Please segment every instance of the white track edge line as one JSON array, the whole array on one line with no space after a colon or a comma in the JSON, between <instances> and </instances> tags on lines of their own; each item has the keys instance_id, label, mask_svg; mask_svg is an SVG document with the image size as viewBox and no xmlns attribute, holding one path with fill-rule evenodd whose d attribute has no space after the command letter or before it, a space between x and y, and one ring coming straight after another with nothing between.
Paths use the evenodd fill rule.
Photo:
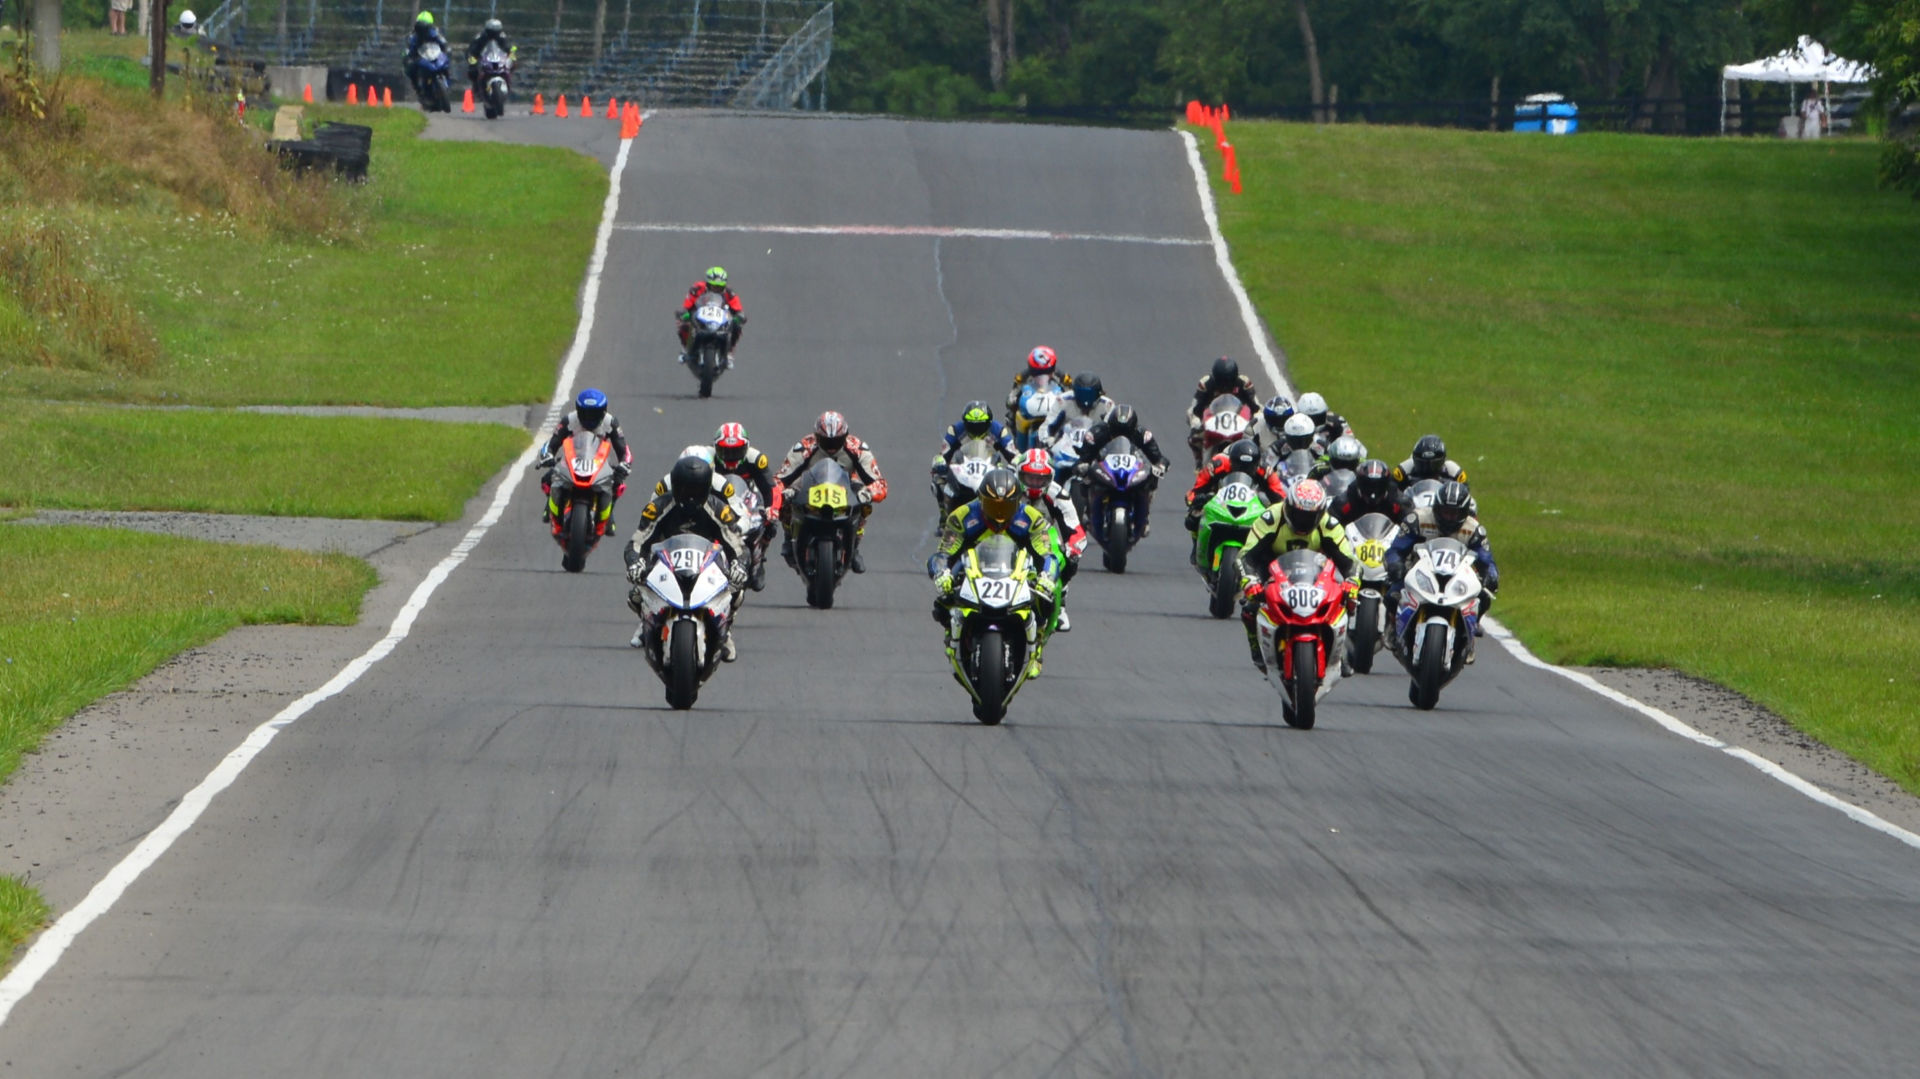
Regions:
<instances>
[{"instance_id":1,"label":"white track edge line","mask_svg":"<svg viewBox=\"0 0 1920 1079\"><path fill-rule=\"evenodd\" d=\"M1554 673L1616 704L1642 715L1674 735L1731 755L1821 805L1835 809L1851 819L1920 851L1920 835L1901 827L1864 808L1850 803L1787 769L1747 749L1715 739L1674 716L1605 685L1587 674L1542 661L1498 621L1488 616L1484 621L1487 632L1523 664ZM1202 212L1212 240L1218 266L1236 300L1254 348L1273 383L1290 396L1294 395L1267 343L1266 333L1233 266L1219 224L1208 176L1193 133L1179 129L1195 179Z\"/></svg>"},{"instance_id":2,"label":"white track edge line","mask_svg":"<svg viewBox=\"0 0 1920 1079\"><path fill-rule=\"evenodd\" d=\"M531 462L542 439L538 434L510 465L498 485L486 512L418 585L391 624L387 634L321 686L294 701L252 731L237 749L232 751L76 905L46 930L0 983L0 1025L4 1024L16 1005L31 992L84 930L113 907L131 885L192 827L217 795L226 789L277 736L313 708L348 688L404 640L433 594L502 517L519 476ZM611 173L610 184L582 292L580 321L560 374L544 429L556 422L570 395L571 385L586 354L595 316L599 287L620 195L620 182L633 140L622 139Z\"/></svg>"}]
</instances>

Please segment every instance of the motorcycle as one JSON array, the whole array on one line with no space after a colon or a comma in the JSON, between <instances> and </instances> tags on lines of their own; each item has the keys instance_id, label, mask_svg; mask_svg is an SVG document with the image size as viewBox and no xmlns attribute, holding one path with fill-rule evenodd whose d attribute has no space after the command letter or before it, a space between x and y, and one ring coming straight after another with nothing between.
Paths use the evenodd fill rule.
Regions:
<instances>
[{"instance_id":1,"label":"motorcycle","mask_svg":"<svg viewBox=\"0 0 1920 1079\"><path fill-rule=\"evenodd\" d=\"M1270 683L1282 697L1284 721L1294 729L1313 728L1317 703L1341 677L1339 658L1345 650L1347 603L1351 585L1342 580L1334 564L1316 551L1301 549L1286 552L1274 563L1256 618L1256 628Z\"/></svg>"},{"instance_id":2,"label":"motorcycle","mask_svg":"<svg viewBox=\"0 0 1920 1079\"><path fill-rule=\"evenodd\" d=\"M1239 558L1250 531L1270 503L1254 478L1241 471L1223 477L1215 493L1204 506L1196 536L1198 570L1210 589L1209 614L1216 619L1226 619L1233 611L1242 585Z\"/></svg>"},{"instance_id":3,"label":"motorcycle","mask_svg":"<svg viewBox=\"0 0 1920 1079\"><path fill-rule=\"evenodd\" d=\"M1035 376L1021 386L1015 407L1009 416L1015 447L1023 452L1041 445L1046 425L1051 421L1064 399L1064 391L1051 376Z\"/></svg>"},{"instance_id":4,"label":"motorcycle","mask_svg":"<svg viewBox=\"0 0 1920 1079\"><path fill-rule=\"evenodd\" d=\"M733 616L727 560L720 546L697 535L685 533L668 538L650 553L642 591L642 642L646 661L665 683L667 703L677 711L692 708L700 689L719 666Z\"/></svg>"},{"instance_id":5,"label":"motorcycle","mask_svg":"<svg viewBox=\"0 0 1920 1079\"><path fill-rule=\"evenodd\" d=\"M437 41L427 41L416 49L413 79L416 94L425 110L431 112L451 112L448 70L450 61L445 50Z\"/></svg>"},{"instance_id":6,"label":"motorcycle","mask_svg":"<svg viewBox=\"0 0 1920 1079\"><path fill-rule=\"evenodd\" d=\"M967 552L965 566L948 611L946 650L957 680L973 697L975 718L985 725L996 725L1003 719L1009 702L1028 678L1030 653L1043 644L1045 631L1028 578L1027 555L1011 538L994 534Z\"/></svg>"},{"instance_id":7,"label":"motorcycle","mask_svg":"<svg viewBox=\"0 0 1920 1079\"><path fill-rule=\"evenodd\" d=\"M478 72L482 93L484 115L488 119L496 119L503 115L509 92L513 61L511 55L496 41L490 39L482 50L479 59Z\"/></svg>"},{"instance_id":8,"label":"motorcycle","mask_svg":"<svg viewBox=\"0 0 1920 1079\"><path fill-rule=\"evenodd\" d=\"M1329 505L1339 505L1358 476L1351 469L1335 468L1320 477L1319 481L1326 493Z\"/></svg>"},{"instance_id":9,"label":"motorcycle","mask_svg":"<svg viewBox=\"0 0 1920 1079\"><path fill-rule=\"evenodd\" d=\"M708 398L718 377L730 364L729 356L733 315L722 294L709 292L704 294L693 312L693 332L687 355L687 365L699 382L699 397Z\"/></svg>"},{"instance_id":10,"label":"motorcycle","mask_svg":"<svg viewBox=\"0 0 1920 1079\"><path fill-rule=\"evenodd\" d=\"M1235 396L1223 394L1216 397L1208 406L1203 415L1200 444L1196 449L1196 468L1203 467L1205 462L1233 442L1247 436L1254 412Z\"/></svg>"},{"instance_id":11,"label":"motorcycle","mask_svg":"<svg viewBox=\"0 0 1920 1079\"><path fill-rule=\"evenodd\" d=\"M1442 481L1428 478L1414 481L1405 488L1404 493L1408 506L1414 510L1430 508L1442 485Z\"/></svg>"},{"instance_id":12,"label":"motorcycle","mask_svg":"<svg viewBox=\"0 0 1920 1079\"><path fill-rule=\"evenodd\" d=\"M568 572L582 572L587 556L605 534L614 499L625 491L625 483L617 483L616 465L622 463L612 457L612 443L588 431L576 431L563 442L556 457L535 462L551 467L541 486L547 495L547 514L554 541L563 549L562 568Z\"/></svg>"},{"instance_id":13,"label":"motorcycle","mask_svg":"<svg viewBox=\"0 0 1920 1079\"><path fill-rule=\"evenodd\" d=\"M942 519L956 508L970 501L977 496L979 486L987 472L997 465L1004 464L998 451L991 442L984 438L971 437L962 443L950 463L936 462L932 489Z\"/></svg>"},{"instance_id":14,"label":"motorcycle","mask_svg":"<svg viewBox=\"0 0 1920 1079\"><path fill-rule=\"evenodd\" d=\"M1483 585L1468 547L1456 540L1439 537L1419 545L1405 574L1391 641L1395 655L1413 678L1409 693L1410 702L1418 709L1429 710L1436 706L1441 688L1454 679L1472 656Z\"/></svg>"},{"instance_id":15,"label":"motorcycle","mask_svg":"<svg viewBox=\"0 0 1920 1079\"><path fill-rule=\"evenodd\" d=\"M677 458L696 457L714 467L712 490L724 498L729 485L733 488L729 504L734 511L739 528L745 538L746 582L756 592L764 590L766 553L776 527L776 507L770 507L761 499L758 489L744 480L721 471L716 467L714 448L711 444L699 443L686 446ZM671 472L663 476L655 491L666 491Z\"/></svg>"},{"instance_id":16,"label":"motorcycle","mask_svg":"<svg viewBox=\"0 0 1920 1079\"><path fill-rule=\"evenodd\" d=\"M821 458L806 470L793 486L794 567L807 583L807 604L820 609L832 608L837 583L849 572L861 507L853 479L844 467L830 458Z\"/></svg>"},{"instance_id":17,"label":"motorcycle","mask_svg":"<svg viewBox=\"0 0 1920 1079\"><path fill-rule=\"evenodd\" d=\"M1153 474L1148 460L1128 438L1114 438L1100 448L1084 483L1076 483L1074 493L1083 521L1094 539L1103 548L1103 564L1110 573L1125 573L1130 549L1141 540L1151 494Z\"/></svg>"},{"instance_id":18,"label":"motorcycle","mask_svg":"<svg viewBox=\"0 0 1920 1079\"><path fill-rule=\"evenodd\" d=\"M1385 646L1388 613L1386 609L1388 578L1385 566L1386 551L1400 534L1399 526L1383 513L1367 513L1345 527L1354 546L1360 565L1357 607L1349 636L1349 656L1353 670L1360 674L1370 674L1375 655Z\"/></svg>"}]
</instances>

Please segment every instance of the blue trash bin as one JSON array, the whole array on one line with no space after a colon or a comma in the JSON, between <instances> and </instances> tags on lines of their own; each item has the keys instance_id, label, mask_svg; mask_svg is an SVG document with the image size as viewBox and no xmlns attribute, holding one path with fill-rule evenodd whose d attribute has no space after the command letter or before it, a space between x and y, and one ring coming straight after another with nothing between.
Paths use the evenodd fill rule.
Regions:
<instances>
[{"instance_id":1,"label":"blue trash bin","mask_svg":"<svg viewBox=\"0 0 1920 1079\"><path fill-rule=\"evenodd\" d=\"M1536 94L1526 98L1515 109L1514 131L1560 135L1576 133L1578 129L1578 106L1558 94Z\"/></svg>"}]
</instances>

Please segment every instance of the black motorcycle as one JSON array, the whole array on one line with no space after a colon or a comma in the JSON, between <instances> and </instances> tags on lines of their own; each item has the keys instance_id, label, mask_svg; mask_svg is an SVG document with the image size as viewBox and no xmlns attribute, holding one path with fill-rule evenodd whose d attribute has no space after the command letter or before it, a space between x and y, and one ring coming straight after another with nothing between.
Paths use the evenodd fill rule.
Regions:
<instances>
[{"instance_id":1,"label":"black motorcycle","mask_svg":"<svg viewBox=\"0 0 1920 1079\"><path fill-rule=\"evenodd\" d=\"M794 547L793 565L807 584L807 604L820 609L832 608L836 586L850 569L858 516L862 509L855 482L845 468L831 458L822 458L807 469L794 485L789 499Z\"/></svg>"}]
</instances>

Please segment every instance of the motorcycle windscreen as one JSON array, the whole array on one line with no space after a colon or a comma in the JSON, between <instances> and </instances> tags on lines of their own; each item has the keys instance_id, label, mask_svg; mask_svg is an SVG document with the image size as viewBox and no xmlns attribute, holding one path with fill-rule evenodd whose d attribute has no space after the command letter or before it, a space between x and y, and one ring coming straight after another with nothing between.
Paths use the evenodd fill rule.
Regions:
<instances>
[{"instance_id":1,"label":"motorcycle windscreen","mask_svg":"<svg viewBox=\"0 0 1920 1079\"><path fill-rule=\"evenodd\" d=\"M984 538L975 548L976 559L982 576L998 578L1010 577L1014 574L1020 551L1019 545L1008 536L996 534Z\"/></svg>"},{"instance_id":2,"label":"motorcycle windscreen","mask_svg":"<svg viewBox=\"0 0 1920 1079\"><path fill-rule=\"evenodd\" d=\"M509 54L495 41L490 40L483 48L479 58L485 63L492 65L505 64L509 58Z\"/></svg>"},{"instance_id":3,"label":"motorcycle windscreen","mask_svg":"<svg viewBox=\"0 0 1920 1079\"><path fill-rule=\"evenodd\" d=\"M1289 584L1308 585L1315 583L1320 573L1323 557L1316 552L1304 549L1286 551L1279 560L1279 570Z\"/></svg>"}]
</instances>

